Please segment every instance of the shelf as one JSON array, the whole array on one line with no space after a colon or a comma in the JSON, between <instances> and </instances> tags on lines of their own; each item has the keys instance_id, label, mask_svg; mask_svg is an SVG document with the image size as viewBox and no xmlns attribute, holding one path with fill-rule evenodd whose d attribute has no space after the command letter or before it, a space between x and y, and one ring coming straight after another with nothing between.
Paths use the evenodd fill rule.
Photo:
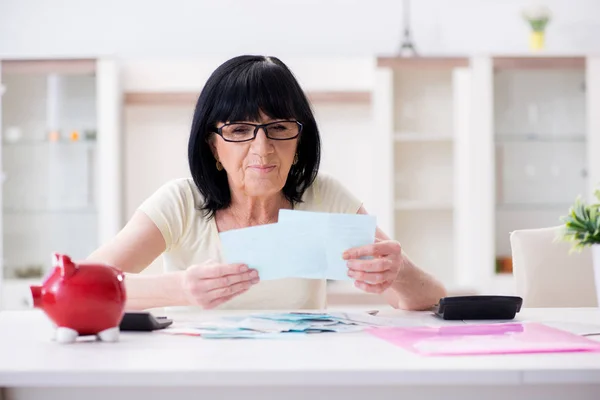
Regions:
<instances>
[{"instance_id":1,"label":"shelf","mask_svg":"<svg viewBox=\"0 0 600 400\"><path fill-rule=\"evenodd\" d=\"M3 284L18 285L27 285L25 286L33 285L37 285L41 284L44 278L45 277L37 277L19 278L11 276L10 277L6 276L4 276L2 280L3 280Z\"/></svg>"},{"instance_id":2,"label":"shelf","mask_svg":"<svg viewBox=\"0 0 600 400\"><path fill-rule=\"evenodd\" d=\"M585 57L543 57L497 57L493 58L493 64L495 69L500 70L523 69L583 69L586 65Z\"/></svg>"},{"instance_id":3,"label":"shelf","mask_svg":"<svg viewBox=\"0 0 600 400\"><path fill-rule=\"evenodd\" d=\"M308 91L306 94L309 100L314 103L355 103L370 104L372 96L370 91Z\"/></svg>"},{"instance_id":4,"label":"shelf","mask_svg":"<svg viewBox=\"0 0 600 400\"><path fill-rule=\"evenodd\" d=\"M126 105L178 105L191 106L195 104L199 96L199 92L127 92L124 101ZM308 91L306 94L309 100L314 103L347 103L370 104L372 95L370 91Z\"/></svg>"},{"instance_id":5,"label":"shelf","mask_svg":"<svg viewBox=\"0 0 600 400\"><path fill-rule=\"evenodd\" d=\"M16 209L6 209L6 208L2 211L4 215L38 215L75 214L96 214L98 210L89 208L59 209L54 210L50 209L26 209L22 210Z\"/></svg>"},{"instance_id":6,"label":"shelf","mask_svg":"<svg viewBox=\"0 0 600 400\"><path fill-rule=\"evenodd\" d=\"M432 202L412 200L399 200L395 202L395 211L402 211L418 210L427 211L429 210L434 211L445 211L443 210L452 211L454 206L450 203L438 202Z\"/></svg>"},{"instance_id":7,"label":"shelf","mask_svg":"<svg viewBox=\"0 0 600 400\"><path fill-rule=\"evenodd\" d=\"M494 136L496 144L509 143L582 143L586 142L586 136L581 134L563 135L539 135L517 134L498 134Z\"/></svg>"},{"instance_id":8,"label":"shelf","mask_svg":"<svg viewBox=\"0 0 600 400\"><path fill-rule=\"evenodd\" d=\"M377 57L377 66L379 67L397 69L412 69L435 68L445 68L468 67L470 62L468 57L397 57Z\"/></svg>"},{"instance_id":9,"label":"shelf","mask_svg":"<svg viewBox=\"0 0 600 400\"><path fill-rule=\"evenodd\" d=\"M565 216L572 205L573 204L565 203L532 203L530 204L526 203L512 203L507 204L496 204L496 211L537 211L560 210L564 210Z\"/></svg>"},{"instance_id":10,"label":"shelf","mask_svg":"<svg viewBox=\"0 0 600 400\"><path fill-rule=\"evenodd\" d=\"M428 134L414 133L402 132L398 132L394 134L394 140L397 142L441 142L452 141L453 139L452 134Z\"/></svg>"},{"instance_id":11,"label":"shelf","mask_svg":"<svg viewBox=\"0 0 600 400\"><path fill-rule=\"evenodd\" d=\"M95 73L96 69L96 61L92 59L60 59L38 60L1 60L2 74L48 74L52 73L67 74L71 75L76 74L90 75Z\"/></svg>"},{"instance_id":12,"label":"shelf","mask_svg":"<svg viewBox=\"0 0 600 400\"><path fill-rule=\"evenodd\" d=\"M2 145L4 147L37 147L41 146L52 147L68 147L79 146L88 148L96 146L97 142L96 140L85 140L69 141L65 140L59 141L54 142L45 140L20 140L13 142L3 142Z\"/></svg>"},{"instance_id":13,"label":"shelf","mask_svg":"<svg viewBox=\"0 0 600 400\"><path fill-rule=\"evenodd\" d=\"M124 103L127 105L183 105L190 106L196 103L200 92L129 92L124 94Z\"/></svg>"}]
</instances>

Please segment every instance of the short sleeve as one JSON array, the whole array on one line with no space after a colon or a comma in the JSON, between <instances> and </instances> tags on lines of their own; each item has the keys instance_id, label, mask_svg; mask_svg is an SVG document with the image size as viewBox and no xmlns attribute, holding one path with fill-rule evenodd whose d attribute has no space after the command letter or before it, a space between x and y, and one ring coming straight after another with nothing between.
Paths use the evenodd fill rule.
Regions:
<instances>
[{"instance_id":1,"label":"short sleeve","mask_svg":"<svg viewBox=\"0 0 600 400\"><path fill-rule=\"evenodd\" d=\"M310 200L314 202L313 207L318 211L334 213L356 214L362 205L362 202L338 180L331 175L320 173L311 188L311 198Z\"/></svg>"},{"instance_id":2,"label":"short sleeve","mask_svg":"<svg viewBox=\"0 0 600 400\"><path fill-rule=\"evenodd\" d=\"M194 197L187 179L177 179L169 182L163 185L140 205L138 209L146 214L155 224L162 234L166 244L166 252L177 246L186 231L189 211L190 207L194 209Z\"/></svg>"}]
</instances>

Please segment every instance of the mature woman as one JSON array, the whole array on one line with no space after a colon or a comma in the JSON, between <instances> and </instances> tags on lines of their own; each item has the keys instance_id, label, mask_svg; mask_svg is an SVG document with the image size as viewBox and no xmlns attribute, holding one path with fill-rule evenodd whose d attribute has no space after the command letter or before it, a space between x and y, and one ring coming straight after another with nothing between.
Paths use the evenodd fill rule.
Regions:
<instances>
[{"instance_id":1,"label":"mature woman","mask_svg":"<svg viewBox=\"0 0 600 400\"><path fill-rule=\"evenodd\" d=\"M318 173L320 154L319 132L307 98L288 68L276 57L240 56L226 62L214 71L200 94L194 114L188 148L189 165L192 177L168 182L142 204L124 228L114 239L97 250L88 258L114 265L129 273L126 280L129 310L168 306L199 306L203 308L265 309L318 309L326 306L326 281L293 278L261 282L258 272L240 264L224 265L220 252L219 232L257 225L277 222L279 209L292 209L336 213L366 213L361 203L335 179ZM347 261L348 273L357 287L366 292L382 294L393 307L416 310L430 308L446 293L439 282L413 264L403 253L399 244L377 229L375 244L347 250L344 256ZM137 275L162 254L166 273L158 275Z\"/></svg>"}]
</instances>

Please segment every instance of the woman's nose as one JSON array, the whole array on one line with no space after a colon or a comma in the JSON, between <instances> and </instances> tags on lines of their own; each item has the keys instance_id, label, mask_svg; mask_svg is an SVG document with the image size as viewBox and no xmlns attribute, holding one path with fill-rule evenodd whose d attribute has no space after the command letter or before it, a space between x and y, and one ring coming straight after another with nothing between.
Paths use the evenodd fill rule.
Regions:
<instances>
[{"instance_id":1,"label":"woman's nose","mask_svg":"<svg viewBox=\"0 0 600 400\"><path fill-rule=\"evenodd\" d=\"M271 141L267 136L264 128L259 128L259 129L255 138L252 142L252 146L256 153L263 154L272 152L273 148Z\"/></svg>"}]
</instances>

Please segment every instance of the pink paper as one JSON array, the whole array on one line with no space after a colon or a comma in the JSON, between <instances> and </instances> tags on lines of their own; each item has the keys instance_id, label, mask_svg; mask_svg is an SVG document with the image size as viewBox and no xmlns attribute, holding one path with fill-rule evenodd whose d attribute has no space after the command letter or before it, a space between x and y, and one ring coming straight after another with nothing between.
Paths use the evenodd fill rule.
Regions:
<instances>
[{"instance_id":1,"label":"pink paper","mask_svg":"<svg viewBox=\"0 0 600 400\"><path fill-rule=\"evenodd\" d=\"M482 355L528 353L563 352L600 351L600 343L574 334L537 323L511 323L503 324L461 325L457 326L435 327L389 328L369 328L367 332L412 352L424 355L437 355L441 356L460 355Z\"/></svg>"}]
</instances>

